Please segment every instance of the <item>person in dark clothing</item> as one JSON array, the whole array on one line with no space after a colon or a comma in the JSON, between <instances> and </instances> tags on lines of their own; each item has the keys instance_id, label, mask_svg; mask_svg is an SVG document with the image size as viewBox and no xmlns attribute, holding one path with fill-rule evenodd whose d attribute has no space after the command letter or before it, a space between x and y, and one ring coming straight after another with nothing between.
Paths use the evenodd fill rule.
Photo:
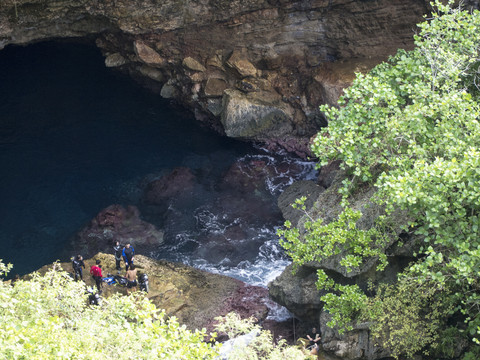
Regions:
<instances>
[{"instance_id":1,"label":"person in dark clothing","mask_svg":"<svg viewBox=\"0 0 480 360\"><path fill-rule=\"evenodd\" d=\"M126 267L126 271L128 271L129 267L133 266L134 255L135 253L134 249L131 245L130 243L127 243L123 249L122 253L123 259L124 257Z\"/></svg>"},{"instance_id":2,"label":"person in dark clothing","mask_svg":"<svg viewBox=\"0 0 480 360\"><path fill-rule=\"evenodd\" d=\"M309 334L307 334L307 338L309 341L309 346L306 348L311 350L310 354L313 355L317 355L320 347L320 343L321 337L319 333L315 327L314 326Z\"/></svg>"},{"instance_id":3,"label":"person in dark clothing","mask_svg":"<svg viewBox=\"0 0 480 360\"><path fill-rule=\"evenodd\" d=\"M118 274L120 274L122 257L122 251L123 249L121 244L117 241L116 240L113 247L116 264L117 275Z\"/></svg>"},{"instance_id":4,"label":"person in dark clothing","mask_svg":"<svg viewBox=\"0 0 480 360\"><path fill-rule=\"evenodd\" d=\"M85 264L81 255L78 255L73 259L72 264L72 265L74 273L74 278L76 282L79 279L83 281L83 268L84 270L85 268Z\"/></svg>"},{"instance_id":5,"label":"person in dark clothing","mask_svg":"<svg viewBox=\"0 0 480 360\"><path fill-rule=\"evenodd\" d=\"M98 292L101 293L102 291L102 272L100 262L100 260L96 260L96 265L93 265L90 270L90 273L95 281Z\"/></svg>"}]
</instances>

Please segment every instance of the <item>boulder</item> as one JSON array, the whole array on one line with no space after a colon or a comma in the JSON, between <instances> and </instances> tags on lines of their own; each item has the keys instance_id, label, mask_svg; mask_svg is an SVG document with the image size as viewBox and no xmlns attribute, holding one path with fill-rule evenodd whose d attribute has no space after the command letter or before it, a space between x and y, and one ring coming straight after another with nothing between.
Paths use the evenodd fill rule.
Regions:
<instances>
[{"instance_id":1,"label":"boulder","mask_svg":"<svg viewBox=\"0 0 480 360\"><path fill-rule=\"evenodd\" d=\"M104 209L81 230L75 235L72 244L73 251L80 253L85 257L91 256L100 251L109 251L112 247L114 241L118 241L122 244L129 242L135 247L158 246L164 243L163 235L163 231L159 230L153 225L140 219L140 213L137 207L131 205L126 207L119 205L112 205Z\"/></svg>"},{"instance_id":2,"label":"boulder","mask_svg":"<svg viewBox=\"0 0 480 360\"><path fill-rule=\"evenodd\" d=\"M292 126L290 122L291 112L289 108L280 103L265 98L264 94L252 93L247 95L237 90L229 90L224 90L223 101L223 111L221 121L227 136L235 138L248 140L261 139L276 137L286 132L292 131Z\"/></svg>"},{"instance_id":3,"label":"boulder","mask_svg":"<svg viewBox=\"0 0 480 360\"><path fill-rule=\"evenodd\" d=\"M118 67L123 65L127 63L127 60L119 53L109 54L105 59L105 66L108 67Z\"/></svg>"},{"instance_id":4,"label":"boulder","mask_svg":"<svg viewBox=\"0 0 480 360\"><path fill-rule=\"evenodd\" d=\"M153 80L160 82L164 81L164 77L163 73L159 70L153 67L147 65L143 65L139 67L138 66L138 71L143 75Z\"/></svg>"},{"instance_id":5,"label":"boulder","mask_svg":"<svg viewBox=\"0 0 480 360\"><path fill-rule=\"evenodd\" d=\"M162 67L165 63L165 59L158 54L155 50L142 41L138 40L134 42L134 49L136 54L141 61L149 65L153 66Z\"/></svg>"},{"instance_id":6,"label":"boulder","mask_svg":"<svg viewBox=\"0 0 480 360\"><path fill-rule=\"evenodd\" d=\"M295 275L292 274L292 265L288 265L280 276L268 284L269 293L272 299L286 307L290 311L302 320L308 323L314 323L318 316L323 306L320 300L322 293L316 289L315 283L317 279L316 270L312 268L303 267L299 268Z\"/></svg>"},{"instance_id":7,"label":"boulder","mask_svg":"<svg viewBox=\"0 0 480 360\"><path fill-rule=\"evenodd\" d=\"M226 81L222 79L212 78L208 78L207 83L206 81L204 92L207 97L218 97L222 96L224 91L227 87Z\"/></svg>"},{"instance_id":8,"label":"boulder","mask_svg":"<svg viewBox=\"0 0 480 360\"><path fill-rule=\"evenodd\" d=\"M206 107L207 106L208 111L212 113L213 115L217 116L221 114L223 110L223 107L222 100L218 98L214 99L208 99L207 103Z\"/></svg>"},{"instance_id":9,"label":"boulder","mask_svg":"<svg viewBox=\"0 0 480 360\"><path fill-rule=\"evenodd\" d=\"M183 61L182 63L184 67L188 69L193 71L204 72L206 71L206 68L198 61L191 57L186 57Z\"/></svg>"},{"instance_id":10,"label":"boulder","mask_svg":"<svg viewBox=\"0 0 480 360\"><path fill-rule=\"evenodd\" d=\"M144 199L147 204L161 205L166 200L179 194L188 192L192 190L195 183L195 177L190 169L184 167L174 168L172 172L160 178L149 183L146 188L144 195Z\"/></svg>"},{"instance_id":11,"label":"boulder","mask_svg":"<svg viewBox=\"0 0 480 360\"><path fill-rule=\"evenodd\" d=\"M245 53L242 51L235 50L229 58L226 63L229 66L237 70L241 77L255 77L257 74L257 70L253 64L247 59Z\"/></svg>"},{"instance_id":12,"label":"boulder","mask_svg":"<svg viewBox=\"0 0 480 360\"><path fill-rule=\"evenodd\" d=\"M177 89L174 85L170 84L167 81L162 87L160 93L161 96L166 99L170 99L175 98L178 94L179 93Z\"/></svg>"},{"instance_id":13,"label":"boulder","mask_svg":"<svg viewBox=\"0 0 480 360\"><path fill-rule=\"evenodd\" d=\"M221 51L217 50L218 51L214 51L214 54L210 56L207 60L206 64L209 66L214 67L219 69L224 70L223 65L223 60L222 62L223 57L222 56Z\"/></svg>"},{"instance_id":14,"label":"boulder","mask_svg":"<svg viewBox=\"0 0 480 360\"><path fill-rule=\"evenodd\" d=\"M196 72L192 74L189 74L188 76L192 81L193 82L198 84L194 84L194 88L199 88L194 92L198 93L200 89L200 84L198 83L205 81L206 77L205 73L203 72Z\"/></svg>"}]
</instances>

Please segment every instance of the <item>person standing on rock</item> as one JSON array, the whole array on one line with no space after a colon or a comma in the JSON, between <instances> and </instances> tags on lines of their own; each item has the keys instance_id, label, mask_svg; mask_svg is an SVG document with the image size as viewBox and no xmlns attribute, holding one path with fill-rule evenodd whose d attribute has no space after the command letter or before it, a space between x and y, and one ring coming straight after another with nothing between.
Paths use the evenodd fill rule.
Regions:
<instances>
[{"instance_id":1,"label":"person standing on rock","mask_svg":"<svg viewBox=\"0 0 480 360\"><path fill-rule=\"evenodd\" d=\"M100 262L100 260L96 260L96 265L91 266L90 270L90 274L91 274L95 282L98 292L101 293L102 291L102 272Z\"/></svg>"},{"instance_id":2,"label":"person standing on rock","mask_svg":"<svg viewBox=\"0 0 480 360\"><path fill-rule=\"evenodd\" d=\"M120 274L122 257L122 249L123 251L122 245L120 245L119 241L115 241L113 248L115 257L117 274Z\"/></svg>"},{"instance_id":3,"label":"person standing on rock","mask_svg":"<svg viewBox=\"0 0 480 360\"><path fill-rule=\"evenodd\" d=\"M130 265L131 268L133 265L134 256L135 252L133 247L132 247L130 243L127 243L123 249L122 253L123 259L124 257L126 267L126 271L128 271Z\"/></svg>"},{"instance_id":4,"label":"person standing on rock","mask_svg":"<svg viewBox=\"0 0 480 360\"><path fill-rule=\"evenodd\" d=\"M74 273L74 277L75 281L78 281L78 278L83 281L83 268L84 270L85 268L85 264L81 255L77 255L74 259L73 258L72 265Z\"/></svg>"},{"instance_id":5,"label":"person standing on rock","mask_svg":"<svg viewBox=\"0 0 480 360\"><path fill-rule=\"evenodd\" d=\"M131 264L130 269L126 271L126 275L125 276L128 281L127 288L127 294L129 294L131 290L132 291L137 291L137 271L134 265L135 264Z\"/></svg>"}]
</instances>

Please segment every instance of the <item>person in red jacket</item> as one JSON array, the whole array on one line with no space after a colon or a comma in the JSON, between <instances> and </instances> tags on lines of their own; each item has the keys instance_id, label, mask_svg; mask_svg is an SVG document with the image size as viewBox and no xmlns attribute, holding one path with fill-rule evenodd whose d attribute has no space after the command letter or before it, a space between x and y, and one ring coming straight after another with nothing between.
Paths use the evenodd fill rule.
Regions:
<instances>
[{"instance_id":1,"label":"person in red jacket","mask_svg":"<svg viewBox=\"0 0 480 360\"><path fill-rule=\"evenodd\" d=\"M102 285L102 272L100 262L100 260L96 260L96 265L91 266L90 271L90 273L95 281L98 292L101 293L102 291L101 289Z\"/></svg>"}]
</instances>

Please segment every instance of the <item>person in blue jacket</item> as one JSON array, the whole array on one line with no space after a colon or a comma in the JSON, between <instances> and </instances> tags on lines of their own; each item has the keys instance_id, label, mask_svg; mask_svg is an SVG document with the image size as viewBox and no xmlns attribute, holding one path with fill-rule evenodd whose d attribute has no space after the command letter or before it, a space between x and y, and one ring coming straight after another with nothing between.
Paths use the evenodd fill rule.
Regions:
<instances>
[{"instance_id":1,"label":"person in blue jacket","mask_svg":"<svg viewBox=\"0 0 480 360\"><path fill-rule=\"evenodd\" d=\"M133 247L132 247L130 243L127 243L123 249L122 253L123 259L124 257L126 267L126 271L128 271L129 267L132 267L133 265L134 256L135 252Z\"/></svg>"}]
</instances>

